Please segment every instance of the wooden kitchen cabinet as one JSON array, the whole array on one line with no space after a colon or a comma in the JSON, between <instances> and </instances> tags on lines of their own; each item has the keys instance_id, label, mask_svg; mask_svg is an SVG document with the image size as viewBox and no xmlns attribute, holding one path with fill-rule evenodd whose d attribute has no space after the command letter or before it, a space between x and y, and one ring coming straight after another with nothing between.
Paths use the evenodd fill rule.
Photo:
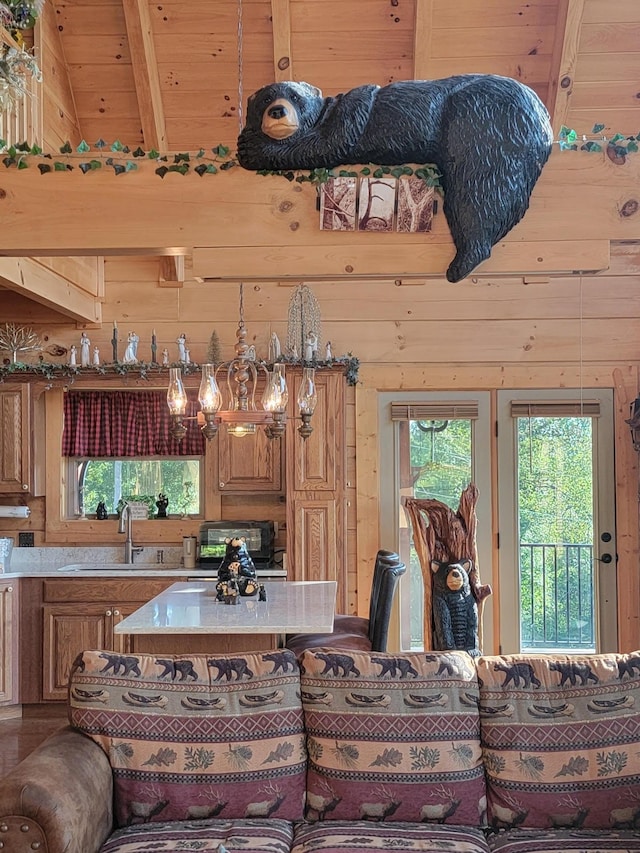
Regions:
<instances>
[{"instance_id":1,"label":"wooden kitchen cabinet","mask_svg":"<svg viewBox=\"0 0 640 853\"><path fill-rule=\"evenodd\" d=\"M313 432L306 441L297 432L300 421L294 418L295 410L291 412L287 424L287 438L288 446L286 478L287 486L287 550L292 571L292 580L338 580L337 609L345 613L346 597L346 516L345 493L346 461L345 412L345 381L341 372L318 371L316 375L317 405L311 421ZM295 402L301 377L296 375L293 381L289 399Z\"/></svg>"},{"instance_id":2,"label":"wooden kitchen cabinet","mask_svg":"<svg viewBox=\"0 0 640 853\"><path fill-rule=\"evenodd\" d=\"M18 700L17 695L18 628L18 598L17 585L13 582L0 582L0 706L15 704Z\"/></svg>"},{"instance_id":3,"label":"wooden kitchen cabinet","mask_svg":"<svg viewBox=\"0 0 640 853\"><path fill-rule=\"evenodd\" d=\"M155 579L133 578L129 579L83 578L45 580L43 587L43 669L42 700L66 700L68 676L77 654L86 649L104 649L127 654L130 650L128 636L113 633L115 625L142 605L181 578Z\"/></svg>"},{"instance_id":4,"label":"wooden kitchen cabinet","mask_svg":"<svg viewBox=\"0 0 640 853\"><path fill-rule=\"evenodd\" d=\"M219 429L217 437L218 447L218 456L219 490L224 493L245 492L281 492L283 487L283 456L284 438L268 439L263 428L258 427L255 433L240 438L229 434L224 424Z\"/></svg>"},{"instance_id":5,"label":"wooden kitchen cabinet","mask_svg":"<svg viewBox=\"0 0 640 853\"><path fill-rule=\"evenodd\" d=\"M41 494L43 479L34 455L35 443L44 431L44 422L39 411L41 404L35 400L36 393L28 381L19 383L3 383L0 387L0 494L5 495L27 494L32 495Z\"/></svg>"}]
</instances>

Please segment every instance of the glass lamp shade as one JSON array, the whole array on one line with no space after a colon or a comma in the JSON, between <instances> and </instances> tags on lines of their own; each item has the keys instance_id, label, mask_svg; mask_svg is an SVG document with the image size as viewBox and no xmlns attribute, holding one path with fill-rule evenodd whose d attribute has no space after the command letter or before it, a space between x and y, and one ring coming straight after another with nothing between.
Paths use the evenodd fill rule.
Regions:
<instances>
[{"instance_id":1,"label":"glass lamp shade","mask_svg":"<svg viewBox=\"0 0 640 853\"><path fill-rule=\"evenodd\" d=\"M167 393L167 402L169 409L170 415L184 415L186 411L187 401L187 397L182 380L180 368L170 368L169 386Z\"/></svg>"},{"instance_id":2,"label":"glass lamp shade","mask_svg":"<svg viewBox=\"0 0 640 853\"><path fill-rule=\"evenodd\" d=\"M300 414L313 415L317 402L317 395L315 383L315 369L306 367L303 370L302 377L298 392L297 399Z\"/></svg>"},{"instance_id":3,"label":"glass lamp shade","mask_svg":"<svg viewBox=\"0 0 640 853\"><path fill-rule=\"evenodd\" d=\"M273 365L273 370L269 374L262 400L263 407L267 411L277 413L285 413L288 400L288 391L285 376L285 365L277 363Z\"/></svg>"},{"instance_id":4,"label":"glass lamp shade","mask_svg":"<svg viewBox=\"0 0 640 853\"><path fill-rule=\"evenodd\" d=\"M215 378L215 369L213 364L202 364L202 377L199 389L198 397L201 409L204 413L212 414L217 412L220 408L222 403L222 396L218 385Z\"/></svg>"}]
</instances>

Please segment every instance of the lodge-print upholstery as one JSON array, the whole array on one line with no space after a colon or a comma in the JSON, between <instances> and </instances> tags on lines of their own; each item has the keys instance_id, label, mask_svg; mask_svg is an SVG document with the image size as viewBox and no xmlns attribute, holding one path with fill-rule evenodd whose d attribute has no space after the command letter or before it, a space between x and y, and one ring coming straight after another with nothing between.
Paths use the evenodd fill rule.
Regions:
<instances>
[{"instance_id":1,"label":"lodge-print upholstery","mask_svg":"<svg viewBox=\"0 0 640 853\"><path fill-rule=\"evenodd\" d=\"M309 821L327 820L411 821L427 824L481 825L485 810L485 785L481 758L478 708L478 683L472 658L465 651L435 655L343 652L327 649L305 651L301 664L301 693L305 716L309 762L307 785L306 816Z\"/></svg>"},{"instance_id":2,"label":"lodge-print upholstery","mask_svg":"<svg viewBox=\"0 0 640 853\"><path fill-rule=\"evenodd\" d=\"M203 853L241 850L250 853L289 853L293 837L293 828L291 822L279 819L261 820L211 820L153 823L123 828L114 833L101 849L100 853L161 853L182 853L193 851Z\"/></svg>"},{"instance_id":3,"label":"lodge-print upholstery","mask_svg":"<svg viewBox=\"0 0 640 853\"><path fill-rule=\"evenodd\" d=\"M70 722L97 742L109 757L114 777L114 804L116 823L120 827L157 821L202 819L217 816L227 819L266 818L301 819L305 792L306 754L297 662L293 654L284 650L261 654L190 656L121 655L102 651L85 651L73 664L69 688Z\"/></svg>"},{"instance_id":4,"label":"lodge-print upholstery","mask_svg":"<svg viewBox=\"0 0 640 853\"><path fill-rule=\"evenodd\" d=\"M535 656L485 657L478 660L482 745L487 782L488 824L498 830L507 828L640 830L640 655L633 655Z\"/></svg>"},{"instance_id":5,"label":"lodge-print upholstery","mask_svg":"<svg viewBox=\"0 0 640 853\"><path fill-rule=\"evenodd\" d=\"M295 827L292 853L356 853L360 853L364 850L381 851L397 850L402 851L454 851L458 853L489 853L482 830L468 827L414 823L397 821L391 826L386 822L358 821L328 821L323 823L299 824Z\"/></svg>"}]
</instances>

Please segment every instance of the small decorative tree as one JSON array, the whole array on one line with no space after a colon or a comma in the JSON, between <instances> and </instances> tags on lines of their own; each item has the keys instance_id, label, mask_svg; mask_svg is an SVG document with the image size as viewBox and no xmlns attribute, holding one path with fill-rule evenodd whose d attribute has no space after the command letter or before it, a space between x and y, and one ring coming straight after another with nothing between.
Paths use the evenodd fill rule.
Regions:
<instances>
[{"instance_id":1,"label":"small decorative tree","mask_svg":"<svg viewBox=\"0 0 640 853\"><path fill-rule=\"evenodd\" d=\"M206 359L208 364L218 364L222 361L221 352L221 346L217 332L214 330L211 334L207 351Z\"/></svg>"}]
</instances>

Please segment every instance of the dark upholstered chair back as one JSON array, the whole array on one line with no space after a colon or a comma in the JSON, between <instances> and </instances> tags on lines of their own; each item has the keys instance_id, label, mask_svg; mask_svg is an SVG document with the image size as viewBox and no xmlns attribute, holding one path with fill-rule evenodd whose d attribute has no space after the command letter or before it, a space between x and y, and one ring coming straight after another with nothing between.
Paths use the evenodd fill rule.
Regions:
<instances>
[{"instance_id":1,"label":"dark upholstered chair back","mask_svg":"<svg viewBox=\"0 0 640 853\"><path fill-rule=\"evenodd\" d=\"M372 651L386 652L390 619L395 595L400 578L406 572L406 566L395 553L392 557L387 558L383 561L383 567L380 573L380 581L376 597L375 610L369 620L369 635Z\"/></svg>"}]
</instances>

